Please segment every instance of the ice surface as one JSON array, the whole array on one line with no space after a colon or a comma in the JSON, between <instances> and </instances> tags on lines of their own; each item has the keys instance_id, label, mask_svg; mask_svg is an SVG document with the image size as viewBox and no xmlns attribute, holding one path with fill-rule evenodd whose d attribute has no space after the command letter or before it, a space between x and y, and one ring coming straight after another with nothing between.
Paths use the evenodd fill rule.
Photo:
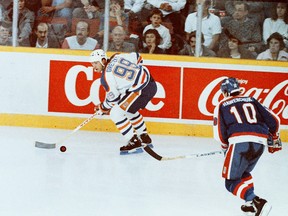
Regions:
<instances>
[{"instance_id":1,"label":"ice surface","mask_svg":"<svg viewBox=\"0 0 288 216\"><path fill-rule=\"evenodd\" d=\"M59 151L59 146L55 149L40 149L34 147L35 141L53 143L61 139L71 131L65 130L14 127L0 127L0 168L1 172L0 183L0 216L187 216L191 215L204 216L242 216L240 209L243 201L227 192L221 174L223 155L217 155L195 158L170 161L157 161L146 153L127 155L119 155L119 147L125 144L121 134L86 131L78 131L63 144L68 148L65 154ZM268 200L273 206L270 216L286 215L288 207L288 147L286 142L282 151L272 155L266 151L253 172L255 191L258 195ZM211 138L206 138L152 135L154 146L154 151L163 156L175 156L219 150L219 144Z\"/></svg>"}]
</instances>

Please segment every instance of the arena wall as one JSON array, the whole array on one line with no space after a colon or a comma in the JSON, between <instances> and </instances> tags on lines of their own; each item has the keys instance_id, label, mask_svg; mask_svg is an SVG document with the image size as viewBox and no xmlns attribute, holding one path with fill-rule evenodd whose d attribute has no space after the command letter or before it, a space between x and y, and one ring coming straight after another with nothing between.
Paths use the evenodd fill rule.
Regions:
<instances>
[{"instance_id":1,"label":"arena wall","mask_svg":"<svg viewBox=\"0 0 288 216\"><path fill-rule=\"evenodd\" d=\"M266 106L273 110L281 118L281 136L283 141L288 142L288 62L259 61L251 60L238 60L214 58L198 58L186 56L152 55L143 54L144 62L157 82L158 90L156 95L143 112L150 133L159 134L212 137L212 117L214 108L222 96L219 90L219 84L224 77L231 76L237 77L241 82L245 95L253 96ZM45 49L0 47L0 89L1 95L0 118L0 125L68 129L73 129L92 114L95 106L104 98L105 93L100 86L99 75L92 70L91 65L87 62L90 51L84 51L53 49ZM102 116L95 119L84 127L83 130L111 131L116 132L116 128L108 116ZM109 57L113 53L108 53Z\"/></svg>"}]
</instances>

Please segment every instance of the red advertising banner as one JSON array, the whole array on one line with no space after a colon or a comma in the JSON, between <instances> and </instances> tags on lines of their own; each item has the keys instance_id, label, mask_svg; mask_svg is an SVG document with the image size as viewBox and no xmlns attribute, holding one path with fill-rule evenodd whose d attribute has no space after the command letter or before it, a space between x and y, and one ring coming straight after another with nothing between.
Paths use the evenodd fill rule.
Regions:
<instances>
[{"instance_id":1,"label":"red advertising banner","mask_svg":"<svg viewBox=\"0 0 288 216\"><path fill-rule=\"evenodd\" d=\"M212 120L214 108L221 99L223 98L220 91L220 83L226 77L235 77L239 79L245 95L252 96L258 100L267 107L273 110L280 118L283 125L288 125L288 104L287 100L288 92L288 77L287 73L231 70L196 68L183 68L183 77L181 77L181 66L177 67L165 66L147 66L157 83L158 90L155 96L142 112L144 116L150 117L197 120ZM100 103L105 98L105 93L100 84L100 74L93 71L90 63L66 61L50 61L50 73L49 88L48 111L52 112L83 113L93 113L95 105Z\"/></svg>"},{"instance_id":2,"label":"red advertising banner","mask_svg":"<svg viewBox=\"0 0 288 216\"><path fill-rule=\"evenodd\" d=\"M272 73L265 72L230 70L209 69L197 68L184 68L183 99L183 108L182 117L183 119L204 120L211 120L213 114L214 108L223 97L220 90L220 84L223 79L227 77L235 77L239 79L240 85L244 91L244 95L253 97L270 109L271 109L281 118L281 124L286 125L288 124L288 74L284 73L270 72Z\"/></svg>"},{"instance_id":3,"label":"red advertising banner","mask_svg":"<svg viewBox=\"0 0 288 216\"><path fill-rule=\"evenodd\" d=\"M95 105L100 103L104 99L105 95L104 89L100 85L100 74L93 71L90 63L83 63L67 61L50 61L49 99L48 100L48 111L51 112L86 113L93 113ZM148 66L148 68L157 83L158 90L155 96L142 112L144 116L167 118L179 118L180 88L180 67L172 67Z\"/></svg>"}]
</instances>

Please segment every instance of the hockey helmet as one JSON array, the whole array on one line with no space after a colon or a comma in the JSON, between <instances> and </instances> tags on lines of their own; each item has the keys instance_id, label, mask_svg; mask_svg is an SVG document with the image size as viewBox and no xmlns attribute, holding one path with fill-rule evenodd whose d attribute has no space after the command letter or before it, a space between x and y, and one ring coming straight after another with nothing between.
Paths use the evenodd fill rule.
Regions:
<instances>
[{"instance_id":1,"label":"hockey helmet","mask_svg":"<svg viewBox=\"0 0 288 216\"><path fill-rule=\"evenodd\" d=\"M229 95L236 92L240 92L240 87L239 83L237 79L232 77L228 77L230 78L226 78L222 81L221 85L221 89L222 93L228 93L228 95Z\"/></svg>"},{"instance_id":2,"label":"hockey helmet","mask_svg":"<svg viewBox=\"0 0 288 216\"><path fill-rule=\"evenodd\" d=\"M93 51L90 55L89 62L98 62L98 61L104 66L102 62L102 58L103 59L107 60L107 56L105 52L103 52L105 51L101 49L97 49Z\"/></svg>"}]
</instances>

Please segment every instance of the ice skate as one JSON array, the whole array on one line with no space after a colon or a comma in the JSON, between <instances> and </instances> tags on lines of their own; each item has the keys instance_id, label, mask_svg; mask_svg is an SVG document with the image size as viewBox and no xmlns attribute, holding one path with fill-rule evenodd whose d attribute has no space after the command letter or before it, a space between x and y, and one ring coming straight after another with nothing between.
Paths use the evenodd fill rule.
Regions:
<instances>
[{"instance_id":1,"label":"ice skate","mask_svg":"<svg viewBox=\"0 0 288 216\"><path fill-rule=\"evenodd\" d=\"M270 211L271 211L272 207L265 199L259 198L257 195L252 201L244 203L246 204L241 206L241 210L243 211L245 215L250 216L265 216L269 215Z\"/></svg>"},{"instance_id":2,"label":"ice skate","mask_svg":"<svg viewBox=\"0 0 288 216\"><path fill-rule=\"evenodd\" d=\"M255 216L256 212L256 207L254 205L253 201L248 201L243 205L241 207L242 212L243 210L244 215L249 216Z\"/></svg>"},{"instance_id":3,"label":"ice skate","mask_svg":"<svg viewBox=\"0 0 288 216\"><path fill-rule=\"evenodd\" d=\"M137 135L134 135L129 141L127 145L125 146L120 147L120 153L121 155L126 154L138 153L142 153L143 152L141 142L138 138Z\"/></svg>"},{"instance_id":4,"label":"ice skate","mask_svg":"<svg viewBox=\"0 0 288 216\"><path fill-rule=\"evenodd\" d=\"M258 196L253 199L253 203L257 210L256 214L254 215L257 216L265 216L269 215L270 211L271 211L272 207L265 199L259 198Z\"/></svg>"},{"instance_id":5,"label":"ice skate","mask_svg":"<svg viewBox=\"0 0 288 216\"><path fill-rule=\"evenodd\" d=\"M142 143L142 146L145 146L146 145L150 147L151 148L153 148L154 147L152 143L152 141L150 137L147 133L144 133L140 135L140 139Z\"/></svg>"}]
</instances>

